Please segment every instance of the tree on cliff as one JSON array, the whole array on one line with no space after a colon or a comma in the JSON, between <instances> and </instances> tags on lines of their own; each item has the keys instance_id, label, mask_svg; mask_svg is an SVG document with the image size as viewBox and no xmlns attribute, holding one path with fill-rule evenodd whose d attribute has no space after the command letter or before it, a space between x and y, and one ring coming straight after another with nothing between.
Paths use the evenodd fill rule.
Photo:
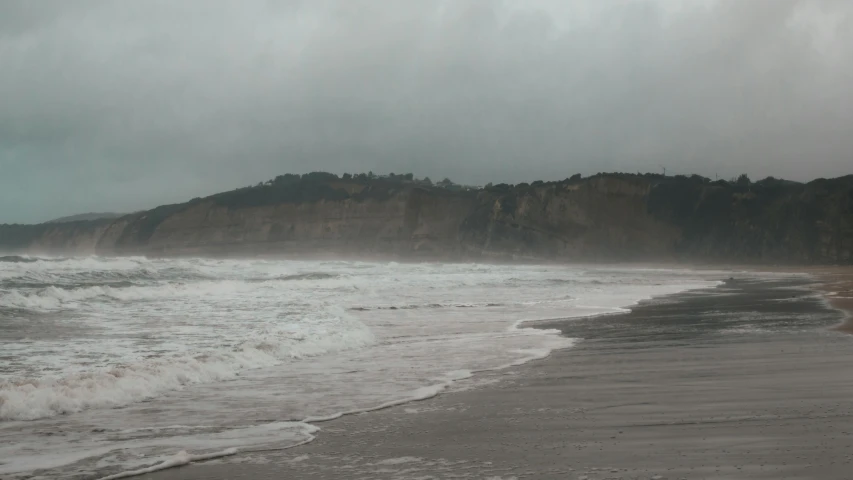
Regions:
<instances>
[{"instance_id":1,"label":"tree on cliff","mask_svg":"<svg viewBox=\"0 0 853 480\"><path fill-rule=\"evenodd\" d=\"M273 184L282 185L298 183L301 179L300 175L294 174L285 174L276 177L273 181Z\"/></svg>"},{"instance_id":2,"label":"tree on cliff","mask_svg":"<svg viewBox=\"0 0 853 480\"><path fill-rule=\"evenodd\" d=\"M318 183L322 182L338 180L337 175L327 172L322 172L318 171L316 172L312 172L302 175L302 182L311 182Z\"/></svg>"}]
</instances>

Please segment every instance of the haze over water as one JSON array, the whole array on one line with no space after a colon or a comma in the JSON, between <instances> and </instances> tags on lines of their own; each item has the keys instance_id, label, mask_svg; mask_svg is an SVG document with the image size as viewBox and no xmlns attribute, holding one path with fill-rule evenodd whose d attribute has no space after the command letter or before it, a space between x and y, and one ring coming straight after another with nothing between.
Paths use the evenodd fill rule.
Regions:
<instances>
[{"instance_id":1,"label":"haze over water","mask_svg":"<svg viewBox=\"0 0 853 480\"><path fill-rule=\"evenodd\" d=\"M575 341L549 331L524 328L523 321L616 313L644 298L715 285L719 274L669 270L568 266L510 266L463 264L410 264L327 261L1 257L0 268L0 474L30 474L52 478L83 474L98 477L202 455L285 447L313 438L318 420L433 395L480 370L502 368L545 356L553 349L570 347Z\"/></svg>"}]
</instances>

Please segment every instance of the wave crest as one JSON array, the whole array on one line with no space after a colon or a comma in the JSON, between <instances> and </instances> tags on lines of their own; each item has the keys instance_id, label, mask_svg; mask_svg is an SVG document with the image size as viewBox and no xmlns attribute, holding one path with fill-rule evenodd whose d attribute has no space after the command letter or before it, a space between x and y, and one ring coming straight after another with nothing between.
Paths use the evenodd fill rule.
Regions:
<instances>
[{"instance_id":1,"label":"wave crest","mask_svg":"<svg viewBox=\"0 0 853 480\"><path fill-rule=\"evenodd\" d=\"M156 358L129 365L119 365L90 372L57 377L11 379L0 382L0 420L31 420L76 412L91 408L116 407L152 398L166 392L181 389L188 385L216 382L236 377L240 371L279 365L289 360L311 357L339 351L362 348L373 343L375 338L367 326L350 316L338 307L327 307L321 328L307 328L301 331L285 330L260 332L256 337L230 349L212 350L189 355Z\"/></svg>"}]
</instances>

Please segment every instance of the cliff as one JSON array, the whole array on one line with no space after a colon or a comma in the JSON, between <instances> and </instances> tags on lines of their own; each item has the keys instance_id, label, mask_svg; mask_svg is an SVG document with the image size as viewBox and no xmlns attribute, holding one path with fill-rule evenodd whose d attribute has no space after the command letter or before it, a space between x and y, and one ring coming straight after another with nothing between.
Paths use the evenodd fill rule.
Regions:
<instances>
[{"instance_id":1,"label":"cliff","mask_svg":"<svg viewBox=\"0 0 853 480\"><path fill-rule=\"evenodd\" d=\"M740 262L853 263L853 175L829 180L821 179L805 184L768 179L758 182L713 182L702 177L667 177L659 175L604 174L555 182L464 188L447 184L440 188L401 177L392 180L319 174L287 175L259 185L111 219L56 224L0 226L0 251L15 253L58 253L120 255L184 255L307 254L378 255L404 258L491 259L518 258L534 260L597 261L690 260Z\"/></svg>"}]
</instances>

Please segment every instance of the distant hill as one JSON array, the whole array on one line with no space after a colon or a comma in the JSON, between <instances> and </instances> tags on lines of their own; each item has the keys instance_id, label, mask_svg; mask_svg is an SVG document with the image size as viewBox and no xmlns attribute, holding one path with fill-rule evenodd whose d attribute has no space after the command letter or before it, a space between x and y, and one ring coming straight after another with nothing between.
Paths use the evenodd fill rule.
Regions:
<instances>
[{"instance_id":1,"label":"distant hill","mask_svg":"<svg viewBox=\"0 0 853 480\"><path fill-rule=\"evenodd\" d=\"M125 214L104 212L105 213L86 213L63 217L44 222L50 224L89 221L119 218Z\"/></svg>"},{"instance_id":2,"label":"distant hill","mask_svg":"<svg viewBox=\"0 0 853 480\"><path fill-rule=\"evenodd\" d=\"M585 178L578 174L561 180L515 184L491 184L481 187L458 185L446 178L438 182L402 175L312 173L301 175L289 174L252 186L109 219L98 213L95 220L80 221L81 215L39 225L0 225L0 252L124 255L290 255L295 257L336 255L438 258L469 260L513 259L571 261L684 261L780 263L853 263L853 175L800 183L770 177L754 182L745 175L727 180L713 180L700 176L668 176L656 174L602 173Z\"/></svg>"}]
</instances>

